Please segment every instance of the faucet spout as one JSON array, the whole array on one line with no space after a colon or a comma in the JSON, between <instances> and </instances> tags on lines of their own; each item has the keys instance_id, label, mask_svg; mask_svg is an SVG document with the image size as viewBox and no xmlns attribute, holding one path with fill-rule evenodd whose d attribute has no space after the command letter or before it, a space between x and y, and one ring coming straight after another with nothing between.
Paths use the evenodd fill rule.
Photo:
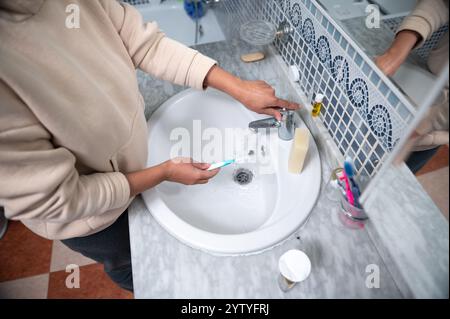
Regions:
<instances>
[{"instance_id":1,"label":"faucet spout","mask_svg":"<svg viewBox=\"0 0 450 319\"><path fill-rule=\"evenodd\" d=\"M278 128L278 135L280 139L287 141L292 140L294 136L295 129L294 112L290 110L283 109L281 112L282 118L281 122L277 120L273 117L255 121L249 123L249 129L254 132L258 132L258 129L263 129Z\"/></svg>"},{"instance_id":2,"label":"faucet spout","mask_svg":"<svg viewBox=\"0 0 450 319\"><path fill-rule=\"evenodd\" d=\"M249 129L253 131L253 132L257 132L259 130L257 129L262 129L279 128L281 125L281 123L274 118L272 117L273 118L268 118L254 121L249 123Z\"/></svg>"}]
</instances>

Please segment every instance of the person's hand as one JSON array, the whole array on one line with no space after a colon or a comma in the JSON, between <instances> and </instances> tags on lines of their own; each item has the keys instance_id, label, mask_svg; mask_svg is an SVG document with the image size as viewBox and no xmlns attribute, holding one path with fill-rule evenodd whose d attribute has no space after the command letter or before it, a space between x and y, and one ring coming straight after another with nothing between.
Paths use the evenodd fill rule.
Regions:
<instances>
[{"instance_id":1,"label":"person's hand","mask_svg":"<svg viewBox=\"0 0 450 319\"><path fill-rule=\"evenodd\" d=\"M211 171L207 171L211 164L201 163L195 163L189 158L174 158L176 159L169 160L163 163L165 172L165 180L180 183L185 185L206 184L212 177L216 176L220 169L216 169Z\"/></svg>"},{"instance_id":2,"label":"person's hand","mask_svg":"<svg viewBox=\"0 0 450 319\"><path fill-rule=\"evenodd\" d=\"M218 169L210 171L206 171L210 166L210 164L194 163L190 158L177 158L149 168L125 174L125 176L129 184L130 192L130 198L140 193L156 186L164 181L171 181L181 183L186 185L205 184L220 171Z\"/></svg>"},{"instance_id":3,"label":"person's hand","mask_svg":"<svg viewBox=\"0 0 450 319\"><path fill-rule=\"evenodd\" d=\"M396 37L390 48L382 55L375 58L376 65L388 76L393 76L404 62L405 62L411 52L416 45L419 40L420 42L421 36L417 32L409 30L404 30L399 32Z\"/></svg>"},{"instance_id":4,"label":"person's hand","mask_svg":"<svg viewBox=\"0 0 450 319\"><path fill-rule=\"evenodd\" d=\"M397 71L400 67L404 61L404 58L398 54L394 53L389 50L387 52L380 56L376 57L375 62L382 72L388 76L393 76Z\"/></svg>"},{"instance_id":5,"label":"person's hand","mask_svg":"<svg viewBox=\"0 0 450 319\"><path fill-rule=\"evenodd\" d=\"M275 91L270 85L263 81L242 81L239 86L240 90L235 95L236 98L249 109L260 114L266 114L274 117L280 121L281 117L279 110L283 108L294 110L300 108L299 104L291 102L281 99L276 96Z\"/></svg>"},{"instance_id":6,"label":"person's hand","mask_svg":"<svg viewBox=\"0 0 450 319\"><path fill-rule=\"evenodd\" d=\"M294 110L300 108L299 104L280 99L276 96L275 91L270 85L263 81L245 81L225 71L217 66L213 66L209 72L205 80L204 86L212 87L220 90L228 94L236 99L246 106L249 109L257 113L273 116L278 120L281 120L281 115L279 111L281 108L285 108Z\"/></svg>"}]
</instances>

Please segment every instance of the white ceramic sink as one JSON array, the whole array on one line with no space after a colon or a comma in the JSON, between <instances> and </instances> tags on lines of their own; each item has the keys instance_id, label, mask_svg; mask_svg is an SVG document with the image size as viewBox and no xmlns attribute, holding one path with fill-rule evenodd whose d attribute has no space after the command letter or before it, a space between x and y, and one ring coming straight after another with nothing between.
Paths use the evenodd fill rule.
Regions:
<instances>
[{"instance_id":1,"label":"white ceramic sink","mask_svg":"<svg viewBox=\"0 0 450 319\"><path fill-rule=\"evenodd\" d=\"M199 158L195 151L200 143L204 152L207 144L216 146L225 144L230 129L240 129L239 138L234 140L238 154L246 153L252 151L254 155L238 163L222 168L219 174L205 185L187 186L170 182L165 182L143 193L143 198L148 209L160 225L172 235L189 246L220 255L230 255L256 253L272 247L286 239L305 223L315 203L320 191L321 169L319 154L312 136L304 169L301 174L292 174L288 172L288 159L292 141L287 142L279 140L276 128L268 132L252 133L247 129L249 122L266 117L253 113L232 98L218 91L209 89L205 91L186 90L168 100L153 114L148 123L149 133L149 154L148 165L153 166L171 158L171 152L181 141L179 133L189 133L190 153L180 155L192 157L196 160L204 160L204 157ZM235 181L236 174L242 171L253 174L252 181L244 186ZM224 155L216 152L207 162L225 161ZM306 127L296 113L295 120L299 127ZM251 143L251 137L260 137L258 144ZM257 155L260 161L252 161Z\"/></svg>"}]
</instances>

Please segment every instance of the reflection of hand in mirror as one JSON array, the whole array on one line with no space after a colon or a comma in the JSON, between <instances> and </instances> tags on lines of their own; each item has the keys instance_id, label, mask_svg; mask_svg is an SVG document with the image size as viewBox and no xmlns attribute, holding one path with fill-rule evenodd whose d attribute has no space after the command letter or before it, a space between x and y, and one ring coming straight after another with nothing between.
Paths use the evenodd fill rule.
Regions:
<instances>
[{"instance_id":1,"label":"reflection of hand in mirror","mask_svg":"<svg viewBox=\"0 0 450 319\"><path fill-rule=\"evenodd\" d=\"M399 32L396 37L389 49L382 55L377 57L375 61L378 66L386 75L390 76L394 75L401 65L405 62L409 55L416 45L421 39L421 36L417 32L409 30L404 30Z\"/></svg>"}]
</instances>

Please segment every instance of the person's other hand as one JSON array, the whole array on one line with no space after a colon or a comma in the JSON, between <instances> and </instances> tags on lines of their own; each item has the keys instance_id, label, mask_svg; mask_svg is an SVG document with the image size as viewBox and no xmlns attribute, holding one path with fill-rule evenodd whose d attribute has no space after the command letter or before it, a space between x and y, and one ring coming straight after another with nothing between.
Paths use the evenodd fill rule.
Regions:
<instances>
[{"instance_id":1,"label":"person's other hand","mask_svg":"<svg viewBox=\"0 0 450 319\"><path fill-rule=\"evenodd\" d=\"M176 159L169 160L164 163L165 169L165 180L173 182L180 183L185 185L206 184L212 177L216 176L220 169L216 169L211 171L207 171L211 164L201 163L197 163L193 162L191 158L174 158Z\"/></svg>"},{"instance_id":2,"label":"person's other hand","mask_svg":"<svg viewBox=\"0 0 450 319\"><path fill-rule=\"evenodd\" d=\"M266 114L274 117L280 121L281 119L280 109L283 108L294 110L298 109L301 105L281 99L276 96L275 91L270 85L263 81L242 81L240 87L240 91L235 97L249 109L260 114Z\"/></svg>"},{"instance_id":3,"label":"person's other hand","mask_svg":"<svg viewBox=\"0 0 450 319\"><path fill-rule=\"evenodd\" d=\"M391 51L387 51L387 52L380 56L376 57L375 62L382 72L388 76L393 76L397 71L400 67L404 61L404 58L402 57L398 54L392 53Z\"/></svg>"},{"instance_id":4,"label":"person's other hand","mask_svg":"<svg viewBox=\"0 0 450 319\"><path fill-rule=\"evenodd\" d=\"M418 42L421 40L421 36L417 32L409 30L404 30L398 33L390 48L382 55L375 58L375 61L378 66L385 74L389 76L393 76L404 62L406 61L409 55Z\"/></svg>"}]
</instances>

